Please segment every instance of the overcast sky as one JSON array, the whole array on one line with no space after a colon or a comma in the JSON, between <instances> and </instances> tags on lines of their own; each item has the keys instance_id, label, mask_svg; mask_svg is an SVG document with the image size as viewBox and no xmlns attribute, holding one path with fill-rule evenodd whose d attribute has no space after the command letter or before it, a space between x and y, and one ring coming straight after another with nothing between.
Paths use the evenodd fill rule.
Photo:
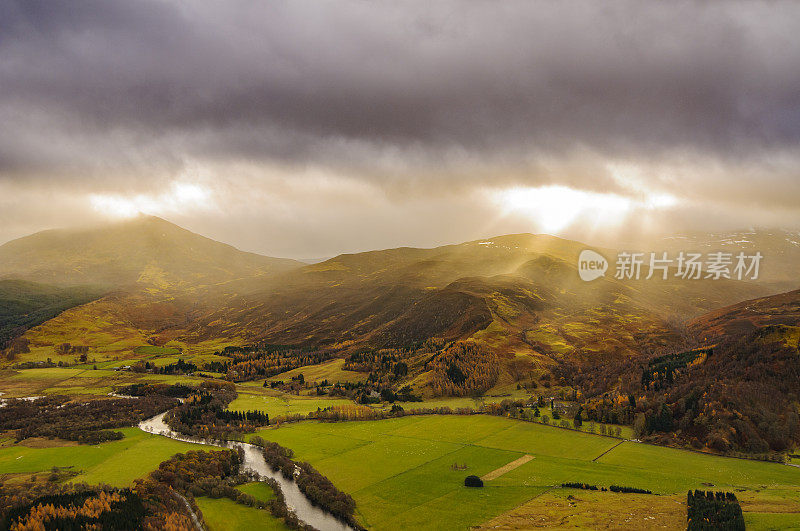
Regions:
<instances>
[{"instance_id":1,"label":"overcast sky","mask_svg":"<svg viewBox=\"0 0 800 531\"><path fill-rule=\"evenodd\" d=\"M0 0L0 242L47 228L100 222L143 212L159 215L190 229L245 249L278 256L311 257L402 245L430 246L513 232L551 232L587 241L629 231L710 230L758 226L800 229L800 2L520 1L246 0L122 0L72 1Z\"/></svg>"}]
</instances>

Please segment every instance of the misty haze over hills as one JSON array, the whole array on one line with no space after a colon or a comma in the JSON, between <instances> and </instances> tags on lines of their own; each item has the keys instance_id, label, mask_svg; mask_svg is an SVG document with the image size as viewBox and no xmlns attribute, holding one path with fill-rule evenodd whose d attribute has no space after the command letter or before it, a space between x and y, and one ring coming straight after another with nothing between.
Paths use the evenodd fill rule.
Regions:
<instances>
[{"instance_id":1,"label":"misty haze over hills","mask_svg":"<svg viewBox=\"0 0 800 531\"><path fill-rule=\"evenodd\" d=\"M60 285L71 284L95 284L103 286L118 287L143 282L163 282L175 285L185 282L191 284L206 282L214 283L246 276L254 276L288 269L301 265L293 260L271 258L239 251L232 247L195 234L157 217L142 216L131 221L125 221L94 229L49 230L3 244L0 248L0 276L13 276L41 282L49 282Z\"/></svg>"},{"instance_id":2,"label":"misty haze over hills","mask_svg":"<svg viewBox=\"0 0 800 531\"><path fill-rule=\"evenodd\" d=\"M247 253L192 233L157 217L142 217L94 229L45 231L0 246L0 278L37 282L35 290L83 285L97 301L73 308L61 318L59 337L92 341L84 327L70 332L72 313L95 334L113 334L118 325L156 344L178 338L194 344L219 337L238 342L267 341L276 343L329 345L354 344L408 348L432 338L479 339L509 357L520 352L549 364L569 351L580 357L592 352L628 356L643 348L638 337L620 332L631 329L631 318L647 341L667 341L676 320L684 320L731 303L796 287L791 280L800 252L795 234L778 231L727 235L697 235L660 243L682 249L676 242L695 249L736 247L760 250L765 256L760 282L659 280L622 282L613 279L613 271L593 284L579 281L575 264L586 244L545 235L524 234L503 236L429 249L401 248L342 255L313 264ZM98 315L116 315L112 325ZM615 251L599 249L612 261Z\"/></svg>"},{"instance_id":3,"label":"misty haze over hills","mask_svg":"<svg viewBox=\"0 0 800 531\"><path fill-rule=\"evenodd\" d=\"M406 247L340 255L335 257L288 259L267 257L259 254L242 252L226 244L195 234L156 216L140 215L132 219L111 222L95 227L47 230L0 245L0 277L14 277L59 284L82 284L118 285L137 282L150 265L176 281L209 277L210 282L274 273L302 266L323 263L340 264L365 259L368 263L382 256L396 256L399 261L433 255L456 246L449 245L433 248ZM695 232L643 239L604 240L600 247L594 241L577 241L584 248L637 251L677 253L681 251L761 252L767 255L759 280L763 283L792 287L794 266L800 258L800 232L782 229L749 229L740 231L712 233ZM548 248L548 244L533 246L515 241L513 235L474 239L472 249L529 250ZM517 237L527 242L539 237L554 242L562 239L552 236L523 234ZM563 255L559 258L575 262L578 254ZM501 269L494 273L512 271ZM493 272L479 269L484 274Z\"/></svg>"}]
</instances>

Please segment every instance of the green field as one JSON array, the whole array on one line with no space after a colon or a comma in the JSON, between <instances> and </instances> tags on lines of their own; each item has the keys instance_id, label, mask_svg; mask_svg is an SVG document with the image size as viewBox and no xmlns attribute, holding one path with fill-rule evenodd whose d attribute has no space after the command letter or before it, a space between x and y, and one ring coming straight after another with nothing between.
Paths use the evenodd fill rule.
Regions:
<instances>
[{"instance_id":1,"label":"green field","mask_svg":"<svg viewBox=\"0 0 800 531\"><path fill-rule=\"evenodd\" d=\"M332 406L353 404L352 400L321 397L314 396L310 397L289 395L265 389L238 387L238 397L230 403L228 409L239 411L257 410L265 412L272 418L285 415L300 414L305 414Z\"/></svg>"},{"instance_id":2,"label":"green field","mask_svg":"<svg viewBox=\"0 0 800 531\"><path fill-rule=\"evenodd\" d=\"M252 482L235 487L239 490L257 499L266 503L276 497L271 487L269 487L266 483L258 482Z\"/></svg>"},{"instance_id":3,"label":"green field","mask_svg":"<svg viewBox=\"0 0 800 531\"><path fill-rule=\"evenodd\" d=\"M493 416L477 415L407 417L382 421L329 423L305 422L261 431L258 435L293 449L297 459L308 461L357 500L358 517L365 526L376 529L463 529L483 523L514 508L564 482L576 481L608 486L614 484L648 489L659 495L683 495L692 488L736 490L738 494L749 494L769 505L768 497L780 494L790 503L781 507L800 512L800 469L782 465L725 458L641 444ZM534 456L531 461L486 483L484 489L468 489L462 486L464 476L472 474L482 476L526 454ZM752 519L767 523L772 514L753 513ZM451 470L454 463L467 465L467 470Z\"/></svg>"},{"instance_id":4,"label":"green field","mask_svg":"<svg viewBox=\"0 0 800 531\"><path fill-rule=\"evenodd\" d=\"M345 359L334 359L316 365L306 366L282 373L267 379L267 381L287 381L299 374L303 374L304 380L310 383L318 383L326 380L330 383L343 382L356 382L365 381L367 377L366 373L343 370ZM264 380L259 380L257 383L261 384Z\"/></svg>"},{"instance_id":5,"label":"green field","mask_svg":"<svg viewBox=\"0 0 800 531\"><path fill-rule=\"evenodd\" d=\"M800 516L796 513L745 513L745 524L747 529L772 530L780 530L784 531L793 530L800 530Z\"/></svg>"},{"instance_id":6,"label":"green field","mask_svg":"<svg viewBox=\"0 0 800 531\"><path fill-rule=\"evenodd\" d=\"M73 481L82 481L92 484L104 483L114 486L128 486L136 479L144 476L157 468L159 463L178 453L198 448L200 446L171 440L164 437L148 434L136 428L122 428L125 439L94 445L73 445L44 448L33 448L17 445L0 448L0 475L17 474L47 473L54 467L69 467L81 473Z\"/></svg>"},{"instance_id":7,"label":"green field","mask_svg":"<svg viewBox=\"0 0 800 531\"><path fill-rule=\"evenodd\" d=\"M98 363L98 370L93 369L93 365L65 368L59 367L16 370L7 369L0 371L0 390L7 397L21 397L58 394L71 396L80 395L106 395L116 388L138 382L160 382L173 384L178 383L196 385L206 380L198 377L171 375L143 374L126 371L116 371L101 367Z\"/></svg>"},{"instance_id":8,"label":"green field","mask_svg":"<svg viewBox=\"0 0 800 531\"><path fill-rule=\"evenodd\" d=\"M282 521L272 516L268 510L248 507L234 502L225 498L216 499L205 497L200 497L196 500L210 531L239 531L266 530L284 530L288 529Z\"/></svg>"},{"instance_id":9,"label":"green field","mask_svg":"<svg viewBox=\"0 0 800 531\"><path fill-rule=\"evenodd\" d=\"M749 529L791 528L800 513L800 468L754 461L726 458L644 444L491 415L410 416L377 421L327 423L307 421L263 429L257 434L295 450L296 459L308 461L357 501L357 518L370 529L466 529L491 522L524 522L529 514L540 514L554 522L575 512L575 502L558 487L564 482L583 482L604 486L615 484L652 490L659 498L649 498L668 515L668 522L685 515L685 491L696 488L735 491L746 514ZM147 434L135 428L124 428L125 439L94 446L42 442L43 448L15 445L8 438L0 442L0 477L48 473L52 467L70 467L80 473L70 480L124 486L154 470L161 461L195 446ZM196 383L203 380L194 377L147 375L83 367L4 371L0 376L0 389L12 396L47 394L104 394L116 386L137 381ZM248 383L237 385L239 397L229 405L232 410L264 410L272 417L307 413L335 405L352 404L350 400L313 396L295 396ZM198 501L212 529L284 526L267 512L205 497ZM573 522L591 522L594 514L606 507L622 520L632 510L643 523L648 503L640 499L628 508L625 495L576 493L574 497L585 500L584 510ZM486 482L484 489L468 489L462 486L465 475L483 476L527 455L533 459ZM446 398L406 404L407 409L418 407L478 407L481 401L470 398ZM253 483L239 487L244 491L267 502L274 495L266 485ZM453 470L452 464L466 465L466 470ZM487 402L505 397L486 397Z\"/></svg>"}]
</instances>

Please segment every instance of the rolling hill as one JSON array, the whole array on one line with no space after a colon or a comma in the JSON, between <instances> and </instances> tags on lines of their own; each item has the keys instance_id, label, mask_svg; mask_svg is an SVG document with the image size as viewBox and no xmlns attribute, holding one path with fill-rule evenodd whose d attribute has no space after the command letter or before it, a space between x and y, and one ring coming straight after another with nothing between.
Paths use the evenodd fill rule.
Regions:
<instances>
[{"instance_id":1,"label":"rolling hill","mask_svg":"<svg viewBox=\"0 0 800 531\"><path fill-rule=\"evenodd\" d=\"M582 391L586 411L603 418L620 418L633 425L637 437L655 443L728 453L764 454L767 459L770 452L783 452L800 444L800 417L797 406L800 387L800 290L791 292L750 300L712 311L688 322L686 338L631 359L615 359L579 366L569 359L555 371L569 384Z\"/></svg>"},{"instance_id":2,"label":"rolling hill","mask_svg":"<svg viewBox=\"0 0 800 531\"><path fill-rule=\"evenodd\" d=\"M691 326L703 341L710 342L729 336L740 336L758 330L766 331L771 330L777 333L780 329L790 334L793 329L795 335L800 337L800 289L785 293L744 301L734 305L713 311L692 321Z\"/></svg>"},{"instance_id":3,"label":"rolling hill","mask_svg":"<svg viewBox=\"0 0 800 531\"><path fill-rule=\"evenodd\" d=\"M92 229L47 230L0 245L0 278L15 278L55 285L95 285L117 290L139 284L159 288L205 285L288 270L303 265L295 260L272 258L240 251L231 246L200 236L157 217L141 216L134 219Z\"/></svg>"},{"instance_id":4,"label":"rolling hill","mask_svg":"<svg viewBox=\"0 0 800 531\"><path fill-rule=\"evenodd\" d=\"M44 231L0 245L0 326L2 346L27 328L54 318L43 333L33 335L30 346L49 346L65 343L92 346L117 342L120 337L128 337L139 345L151 335L185 325L202 302L202 294L221 288L227 282L245 277L255 279L299 267L301 263L286 259L272 258L245 252L193 233L157 217L143 216L135 219L90 229Z\"/></svg>"},{"instance_id":5,"label":"rolling hill","mask_svg":"<svg viewBox=\"0 0 800 531\"><path fill-rule=\"evenodd\" d=\"M364 348L414 349L431 338L440 341L472 340L494 351L504 367L521 357L543 372L567 359L580 363L617 358L630 358L674 340L686 320L722 306L768 294L768 287L749 282L661 280L621 282L609 275L590 283L579 280L575 264L585 244L548 235L519 234L503 236L428 249L401 248L342 255L311 265L244 253L156 218L143 218L93 231L47 231L0 246L0 271L3 275L42 280L61 285L90 281L114 289L102 298L68 310L25 334L39 358L63 342L84 345L118 359L130 356L138 344L169 345L201 351L214 351L227 344L238 345L258 342L338 348L342 353ZM614 250L598 249L607 256L614 256ZM514 378L504 371L500 380Z\"/></svg>"},{"instance_id":6,"label":"rolling hill","mask_svg":"<svg viewBox=\"0 0 800 531\"><path fill-rule=\"evenodd\" d=\"M434 337L447 341L472 339L491 348L504 361L524 356L544 370L566 357L576 360L634 356L646 349L670 342L685 320L721 306L767 293L767 288L756 284L723 280L687 282L679 279L621 282L609 276L590 283L580 281L575 264L584 244L545 235L519 234L430 249L403 248L341 256L275 276L258 283L245 280L230 283L228 299L186 331L199 338L238 336L251 342L262 341L283 344L334 346L347 350L362 348L413 348Z\"/></svg>"},{"instance_id":7,"label":"rolling hill","mask_svg":"<svg viewBox=\"0 0 800 531\"><path fill-rule=\"evenodd\" d=\"M784 292L800 288L800 279L797 274L797 265L800 261L800 233L782 229L752 229L745 231L710 233L688 233L663 239L658 246L660 250L676 252L683 251L736 253L741 252L752 254L759 251L764 257L760 269L759 282L769 287L772 293Z\"/></svg>"},{"instance_id":8,"label":"rolling hill","mask_svg":"<svg viewBox=\"0 0 800 531\"><path fill-rule=\"evenodd\" d=\"M673 418L664 431L675 431L666 436L656 433L655 441L668 441L674 438L721 451L738 451L751 453L780 452L795 447L800 441L800 419L797 408L797 397L800 393L800 289L790 292L743 302L706 314L691 322L690 327L701 341L701 348L691 353L677 356L683 359L669 379L651 387L648 393L651 403L666 403Z\"/></svg>"}]
</instances>

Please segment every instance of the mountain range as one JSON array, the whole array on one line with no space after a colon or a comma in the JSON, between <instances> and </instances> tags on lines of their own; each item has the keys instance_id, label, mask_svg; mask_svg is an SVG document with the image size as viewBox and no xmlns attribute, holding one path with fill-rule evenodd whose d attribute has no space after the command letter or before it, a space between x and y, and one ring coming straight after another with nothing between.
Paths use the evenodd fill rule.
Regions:
<instances>
[{"instance_id":1,"label":"mountain range","mask_svg":"<svg viewBox=\"0 0 800 531\"><path fill-rule=\"evenodd\" d=\"M366 346L373 348L413 348L432 338L448 341L470 339L494 349L504 364L521 357L542 371L566 358L576 361L635 356L670 342L684 331L686 321L739 301L762 297L775 291L775 282L788 282L787 257L795 257L797 244L789 235L749 235L767 257L781 256L781 268L761 283L726 280L661 280L617 281L611 274L590 283L579 280L576 260L587 244L547 235L507 235L429 249L401 248L342 255L314 264L247 253L196 234L156 217L142 217L94 229L45 231L0 245L0 279L17 282L15 299L19 299L20 281L31 291L80 289L84 297L65 297L58 316L35 309L51 307L44 301L18 309L30 318L13 328L32 346L42 349L66 342L105 350L121 357L128 357L136 344L175 345L198 350L260 342L295 345L334 347L346 351ZM0 286L0 304L6 308L3 321L21 322L9 292ZM595 249L611 258L616 250Z\"/></svg>"}]
</instances>

